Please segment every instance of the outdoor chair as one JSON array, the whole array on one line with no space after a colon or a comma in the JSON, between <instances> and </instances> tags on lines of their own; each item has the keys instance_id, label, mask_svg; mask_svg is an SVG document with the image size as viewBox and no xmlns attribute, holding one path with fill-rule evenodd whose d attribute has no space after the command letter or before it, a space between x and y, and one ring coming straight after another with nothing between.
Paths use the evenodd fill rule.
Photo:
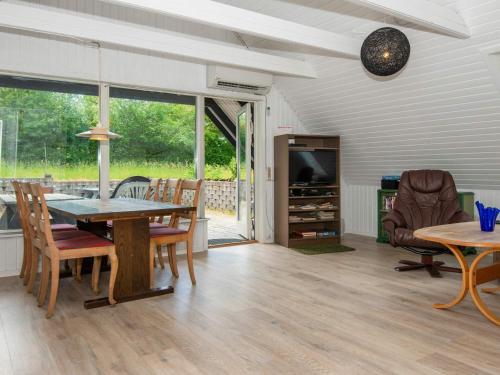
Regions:
<instances>
[{"instance_id":1,"label":"outdoor chair","mask_svg":"<svg viewBox=\"0 0 500 375\"><path fill-rule=\"evenodd\" d=\"M141 176L133 176L122 180L112 193L111 198L124 198L145 199L148 190L150 185L151 179Z\"/></svg>"},{"instance_id":2,"label":"outdoor chair","mask_svg":"<svg viewBox=\"0 0 500 375\"><path fill-rule=\"evenodd\" d=\"M154 178L149 180L146 190L144 194L143 199L147 200L158 201L159 199L160 188L162 181L162 180L158 178ZM111 229L113 227L113 223L110 219L109 221L108 219L107 224L108 229ZM150 222L154 222L155 217L150 218ZM135 198L138 199L140 198Z\"/></svg>"},{"instance_id":3,"label":"outdoor chair","mask_svg":"<svg viewBox=\"0 0 500 375\"><path fill-rule=\"evenodd\" d=\"M193 261L193 240L197 217L197 209L187 213L176 213L172 214L169 223L150 228L150 286L154 287L154 269L155 247L158 251L159 264L164 264L161 248L162 245L167 245L169 262L172 273L177 279L179 276L176 258L176 244L180 242L186 242L187 248L187 259L190 276L192 284L196 284ZM178 192L174 203L179 204L183 203L197 208L199 203L202 180L182 180L178 188ZM188 219L189 223L187 230L179 228L179 222L181 218ZM189 202L182 200L185 194L188 198Z\"/></svg>"},{"instance_id":4,"label":"outdoor chair","mask_svg":"<svg viewBox=\"0 0 500 375\"><path fill-rule=\"evenodd\" d=\"M78 230L77 236L68 233L65 238L59 238L53 235L50 225L50 218L43 191L39 184L30 184L33 204L33 215L29 215L30 224L35 228L32 242L33 246L42 256L42 274L38 302L40 307L44 304L47 294L50 274L50 291L49 302L46 317L50 318L54 312L57 296L59 281L59 269L61 261L89 257L94 257L94 264L92 274L92 288L94 292L98 292L98 281L100 269L100 256L109 256L111 267L108 299L110 304L116 304L113 293L118 267L118 260L113 242L89 232Z\"/></svg>"}]
</instances>

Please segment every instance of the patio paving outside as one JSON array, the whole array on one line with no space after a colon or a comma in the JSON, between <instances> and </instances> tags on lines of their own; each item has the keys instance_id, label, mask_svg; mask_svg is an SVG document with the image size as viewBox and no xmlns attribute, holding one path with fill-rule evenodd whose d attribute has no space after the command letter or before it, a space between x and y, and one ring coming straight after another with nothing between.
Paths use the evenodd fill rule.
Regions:
<instances>
[{"instance_id":1,"label":"patio paving outside","mask_svg":"<svg viewBox=\"0 0 500 375\"><path fill-rule=\"evenodd\" d=\"M230 213L222 211L206 209L206 213L205 215L208 219L208 245L218 245L230 243L237 243L247 240L238 233L235 213Z\"/></svg>"}]
</instances>

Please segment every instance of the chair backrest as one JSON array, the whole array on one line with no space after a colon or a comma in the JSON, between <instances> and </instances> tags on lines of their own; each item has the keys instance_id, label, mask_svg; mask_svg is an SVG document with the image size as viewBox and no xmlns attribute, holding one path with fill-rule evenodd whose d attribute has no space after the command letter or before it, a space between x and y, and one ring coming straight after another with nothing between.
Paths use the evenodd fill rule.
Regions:
<instances>
[{"instance_id":1,"label":"chair backrest","mask_svg":"<svg viewBox=\"0 0 500 375\"><path fill-rule=\"evenodd\" d=\"M50 219L50 215L47 206L43 189L40 184L36 183L30 184L32 202L33 214L29 216L31 225L33 226L35 230L32 242L34 246L40 250L42 254L50 255L52 257L56 256L57 251L52 234ZM47 254L47 250L51 252L51 254Z\"/></svg>"},{"instance_id":2,"label":"chair backrest","mask_svg":"<svg viewBox=\"0 0 500 375\"><path fill-rule=\"evenodd\" d=\"M30 238L29 221L30 208L29 195L25 197L22 190L21 183L15 180L12 183L14 190L16 198L17 209L20 220L22 230L25 241L29 241Z\"/></svg>"},{"instance_id":3,"label":"chair backrest","mask_svg":"<svg viewBox=\"0 0 500 375\"><path fill-rule=\"evenodd\" d=\"M122 180L112 193L111 198L124 198L145 199L148 190L150 186L151 179L141 176L133 176Z\"/></svg>"},{"instance_id":4,"label":"chair backrest","mask_svg":"<svg viewBox=\"0 0 500 375\"><path fill-rule=\"evenodd\" d=\"M188 205L193 207L198 208L201 191L203 180L199 179L200 180L182 180L180 184L179 191L177 198L176 204ZM180 218L190 219L189 229L187 230L191 233L193 232L196 224L197 218L197 210L194 210L188 213L174 213L171 218L169 225L172 226L177 226Z\"/></svg>"},{"instance_id":5,"label":"chair backrest","mask_svg":"<svg viewBox=\"0 0 500 375\"><path fill-rule=\"evenodd\" d=\"M163 184L162 192L161 197L161 202L166 203L176 203L178 200L179 190L180 192L181 179L177 179L167 178ZM163 224L164 220L164 216L158 216L160 217L154 218L153 222L155 222ZM172 219L172 217L169 218Z\"/></svg>"},{"instance_id":6,"label":"chair backrest","mask_svg":"<svg viewBox=\"0 0 500 375\"><path fill-rule=\"evenodd\" d=\"M163 189L161 201L165 203L175 203L178 201L178 197L182 180L180 179L176 179L168 178L170 179L166 179L164 184L163 185Z\"/></svg>"},{"instance_id":7,"label":"chair backrest","mask_svg":"<svg viewBox=\"0 0 500 375\"><path fill-rule=\"evenodd\" d=\"M413 171L407 171L402 174L396 199L394 205L394 210L400 212L408 225L408 229L415 230L425 227L446 224L450 222L450 220L456 213L461 211L459 203L457 190L452 176L449 172L438 170L415 170Z\"/></svg>"},{"instance_id":8,"label":"chair backrest","mask_svg":"<svg viewBox=\"0 0 500 375\"><path fill-rule=\"evenodd\" d=\"M150 182L146 192L144 200L148 200L157 201L159 200L160 186L162 182L162 179L158 178L152 178Z\"/></svg>"}]
</instances>

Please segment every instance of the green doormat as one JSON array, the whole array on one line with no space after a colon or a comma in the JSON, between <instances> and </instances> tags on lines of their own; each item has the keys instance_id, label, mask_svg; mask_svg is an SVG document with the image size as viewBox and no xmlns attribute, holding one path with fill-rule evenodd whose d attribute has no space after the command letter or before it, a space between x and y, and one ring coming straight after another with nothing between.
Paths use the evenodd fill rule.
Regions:
<instances>
[{"instance_id":1,"label":"green doormat","mask_svg":"<svg viewBox=\"0 0 500 375\"><path fill-rule=\"evenodd\" d=\"M306 255L313 255L329 253L346 252L350 251L354 251L355 249L350 247L339 244L305 244L301 245L297 245L291 249Z\"/></svg>"}]
</instances>

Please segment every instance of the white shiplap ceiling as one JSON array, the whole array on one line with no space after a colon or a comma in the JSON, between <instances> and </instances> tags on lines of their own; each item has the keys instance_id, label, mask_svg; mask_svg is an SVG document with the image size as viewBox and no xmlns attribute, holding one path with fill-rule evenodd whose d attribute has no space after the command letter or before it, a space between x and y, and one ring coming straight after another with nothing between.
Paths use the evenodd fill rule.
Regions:
<instances>
[{"instance_id":1,"label":"white shiplap ceiling","mask_svg":"<svg viewBox=\"0 0 500 375\"><path fill-rule=\"evenodd\" d=\"M283 17L292 20L348 35L365 35L386 23L394 25L406 33L412 46L411 58L406 68L396 77L386 80L375 78L366 73L359 62L309 54L304 56L317 71L319 78L315 80L277 78L277 85L298 115L306 129L313 133L341 135L343 148L343 175L349 184L377 184L382 175L399 173L409 168L437 168L451 170L459 187L469 188L500 189L500 92L480 50L497 45L500 51L500 0L432 1L437 4L447 6L461 14L470 28L473 37L463 40L433 33L409 24L402 25L381 14L337 0L333 1L320 0L264 1L224 0L224 2ZM274 48L270 42L247 37L248 44L253 48Z\"/></svg>"}]
</instances>

